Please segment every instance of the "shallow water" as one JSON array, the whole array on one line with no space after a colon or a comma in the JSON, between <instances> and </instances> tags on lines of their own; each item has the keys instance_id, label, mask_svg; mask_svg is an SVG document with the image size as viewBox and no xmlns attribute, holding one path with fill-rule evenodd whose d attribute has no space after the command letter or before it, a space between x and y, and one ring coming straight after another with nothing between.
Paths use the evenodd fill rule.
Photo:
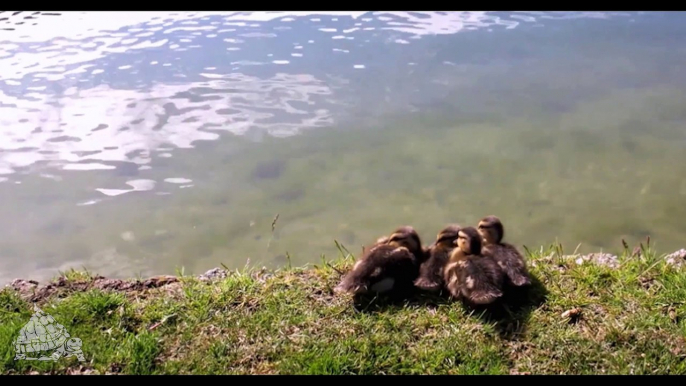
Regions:
<instances>
[{"instance_id":1,"label":"shallow water","mask_svg":"<svg viewBox=\"0 0 686 386\"><path fill-rule=\"evenodd\" d=\"M238 268L250 264L271 266L320 262L322 254L336 256L335 238L355 254L366 243L400 225L413 224L428 243L448 221L473 225L482 215L498 214L506 224L508 242L535 247L558 240L570 251L619 251L622 237L634 244L649 235L659 250L666 252L683 247L686 209L686 68L686 14L680 13L498 12L158 13L75 12L56 15L2 12L0 24L0 217L0 283L20 276L43 280L62 270L84 267L104 275L121 277L170 273L182 267L186 273L198 273L220 264Z\"/></svg>"}]
</instances>

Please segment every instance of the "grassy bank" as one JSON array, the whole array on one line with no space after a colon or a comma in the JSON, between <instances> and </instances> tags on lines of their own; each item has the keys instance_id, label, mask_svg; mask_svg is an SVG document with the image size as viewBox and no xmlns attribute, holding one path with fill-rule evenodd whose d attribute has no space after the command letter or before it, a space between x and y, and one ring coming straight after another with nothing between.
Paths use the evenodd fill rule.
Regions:
<instances>
[{"instance_id":1,"label":"grassy bank","mask_svg":"<svg viewBox=\"0 0 686 386\"><path fill-rule=\"evenodd\" d=\"M422 295L398 305L379 300L356 300L333 296L331 290L353 261L350 256L308 268L289 268L277 271L251 270L236 272L215 271L215 278L184 276L126 283L72 271L37 292L26 282L20 292L7 287L0 294L0 374L32 373L219 374L650 374L686 374L686 275L677 267L649 250L633 256L629 252L618 257L618 268L563 255L559 247L528 253L532 274L538 279L532 289L504 307L472 312L454 301ZM80 364L74 357L51 361L15 361L13 340L33 313L32 301L66 327L71 336L81 338L86 361Z\"/></svg>"}]
</instances>

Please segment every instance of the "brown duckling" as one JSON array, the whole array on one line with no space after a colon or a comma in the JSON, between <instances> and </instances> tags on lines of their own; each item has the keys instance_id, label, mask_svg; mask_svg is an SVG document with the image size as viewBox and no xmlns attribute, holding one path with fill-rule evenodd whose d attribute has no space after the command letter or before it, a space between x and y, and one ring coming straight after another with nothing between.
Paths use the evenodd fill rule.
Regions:
<instances>
[{"instance_id":1,"label":"brown duckling","mask_svg":"<svg viewBox=\"0 0 686 386\"><path fill-rule=\"evenodd\" d=\"M457 239L460 226L456 224L450 224L443 229L438 233L435 241L426 249L427 259L421 265L418 279L414 282L416 287L429 292L438 292L444 287L443 272L444 268L448 261L451 253L456 246L455 242Z\"/></svg>"},{"instance_id":2,"label":"brown duckling","mask_svg":"<svg viewBox=\"0 0 686 386\"><path fill-rule=\"evenodd\" d=\"M408 290L412 288L414 280L418 277L420 263L424 261L424 251L418 234L412 226L404 226L395 230L390 236L379 238L375 244L371 246L355 264L352 269L334 289L334 292L348 292L358 295L370 292L381 293L398 290Z\"/></svg>"},{"instance_id":3,"label":"brown duckling","mask_svg":"<svg viewBox=\"0 0 686 386\"><path fill-rule=\"evenodd\" d=\"M531 282L525 260L516 247L510 244L502 242L504 234L504 228L500 219L495 216L486 216L478 224L478 230L483 240L483 247L494 257L505 274L507 283L519 287L531 284Z\"/></svg>"},{"instance_id":4,"label":"brown duckling","mask_svg":"<svg viewBox=\"0 0 686 386\"><path fill-rule=\"evenodd\" d=\"M458 247L453 250L444 271L444 279L446 287L453 297L460 298L473 305L484 305L491 304L503 295L502 286L504 278L504 274L491 254L482 252L482 242L478 231L473 227L466 227L459 231L456 243Z\"/></svg>"}]
</instances>

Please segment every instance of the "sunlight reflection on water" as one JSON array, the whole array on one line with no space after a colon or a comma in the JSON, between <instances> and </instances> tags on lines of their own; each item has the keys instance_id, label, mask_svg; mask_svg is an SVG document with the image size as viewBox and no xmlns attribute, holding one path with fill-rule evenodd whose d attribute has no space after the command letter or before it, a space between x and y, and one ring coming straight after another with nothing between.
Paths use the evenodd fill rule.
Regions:
<instances>
[{"instance_id":1,"label":"sunlight reflection on water","mask_svg":"<svg viewBox=\"0 0 686 386\"><path fill-rule=\"evenodd\" d=\"M388 211L392 199L407 200L413 194L431 197L440 205L449 205L451 198L431 187L392 196L345 202L346 195L312 193L333 188L349 177L351 186L365 186L382 181L400 185L396 174L378 168L413 167L427 178L446 172L435 165L414 160L416 147L400 136L415 136L418 142L452 124L465 126L476 116L493 123L474 134L473 143L508 143L494 134L497 127L525 145L506 148L500 156L512 162L527 160L532 148L555 147L554 138L517 134L510 111L530 112L532 122L548 113L572 117L550 126L561 131L590 130L568 140L589 147L592 127L607 128L612 112L576 113L576 101L591 97L587 90L596 84L644 86L679 69L657 67L633 73L634 60L628 55L603 58L602 53L628 42L607 44L606 39L633 37L618 28L589 41L574 40L588 25L555 36L563 20L638 20L644 13L596 12L65 12L59 15L3 13L0 20L0 41L0 195L5 199L0 214L15 221L4 225L0 246L1 270L11 276L83 263L99 264L104 273L128 275L138 269L152 271L158 266L195 265L194 259L216 260L231 247L239 253L252 252L252 243L263 243L262 236L245 230L257 216L245 207L263 201L265 211L275 206L291 208L291 216L283 216L285 234L310 235L332 227L351 205L368 213ZM343 173L346 156L326 154L323 149L334 151L337 143L287 142L305 132L334 131L342 127L379 129L380 137L361 144L361 170L352 176ZM235 139L269 144L269 155L255 151L237 160ZM141 217L141 228L170 222L165 238L132 230ZM456 122L422 126L421 114L457 117ZM548 174L526 180L543 190L556 190ZM346 237L355 241L377 225L366 224L356 233L340 224ZM403 156L392 145L379 157L375 152L388 140L411 154ZM305 252L318 256L321 241L310 241ZM557 61L550 58L575 48L579 55ZM623 138L622 146L637 153L642 145ZM473 177L476 186L485 179L486 162ZM564 224L559 217L538 219L539 223ZM395 123L387 117L405 115L414 119ZM447 146L439 141L416 154ZM678 121L678 114L671 110L659 114ZM602 168L600 161L591 160L586 167ZM510 45L508 36L519 34L518 43ZM470 149L477 158L486 146ZM317 201L311 206L297 207L304 200ZM530 199L538 206L553 199ZM626 229L609 225L608 234ZM589 179L589 190L603 182ZM326 196L343 201L324 204ZM211 214L222 211L224 218L214 219ZM521 43L534 38L541 39L528 45ZM643 106L642 96L631 102ZM292 174L300 167L307 175ZM271 140L283 141L283 150ZM521 192L529 185L511 188Z\"/></svg>"}]
</instances>

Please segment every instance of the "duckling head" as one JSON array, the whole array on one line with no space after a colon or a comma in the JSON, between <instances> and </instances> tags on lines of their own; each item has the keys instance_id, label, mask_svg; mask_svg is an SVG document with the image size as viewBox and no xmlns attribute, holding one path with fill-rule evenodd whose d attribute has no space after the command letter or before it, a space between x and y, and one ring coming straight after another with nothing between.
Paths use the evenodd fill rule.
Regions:
<instances>
[{"instance_id":1,"label":"duckling head","mask_svg":"<svg viewBox=\"0 0 686 386\"><path fill-rule=\"evenodd\" d=\"M458 234L457 239L455 243L462 252L469 255L476 255L480 254L482 245L482 241L479 232L473 227L467 227L459 230Z\"/></svg>"},{"instance_id":2,"label":"duckling head","mask_svg":"<svg viewBox=\"0 0 686 386\"><path fill-rule=\"evenodd\" d=\"M455 241L457 240L458 234L461 228L458 224L450 224L443 229L438 233L435 241L432 246L438 246L446 248L451 248L455 246Z\"/></svg>"},{"instance_id":3,"label":"duckling head","mask_svg":"<svg viewBox=\"0 0 686 386\"><path fill-rule=\"evenodd\" d=\"M499 218L492 215L482 218L478 224L478 231L486 245L493 244L497 244L501 242L504 236L504 228Z\"/></svg>"},{"instance_id":4,"label":"duckling head","mask_svg":"<svg viewBox=\"0 0 686 386\"><path fill-rule=\"evenodd\" d=\"M387 239L386 243L398 247L405 247L412 253L416 256L420 256L424 254L423 253L421 242L418 234L414 228L410 226L404 226L396 229Z\"/></svg>"}]
</instances>

